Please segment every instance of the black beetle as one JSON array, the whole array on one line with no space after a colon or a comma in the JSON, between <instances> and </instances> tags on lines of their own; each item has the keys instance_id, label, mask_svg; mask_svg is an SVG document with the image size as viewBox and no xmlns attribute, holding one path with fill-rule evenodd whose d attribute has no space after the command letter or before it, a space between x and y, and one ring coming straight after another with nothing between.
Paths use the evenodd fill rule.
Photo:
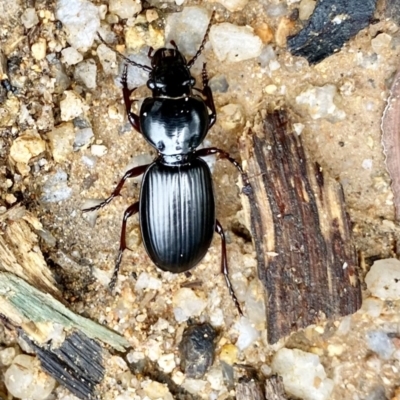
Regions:
<instances>
[{"instance_id":1,"label":"black beetle","mask_svg":"<svg viewBox=\"0 0 400 400\"><path fill-rule=\"evenodd\" d=\"M127 64L125 64L122 77L123 96L129 121L157 151L158 155L152 164L135 167L127 171L111 195L99 205L84 210L84 212L97 210L106 205L115 197L119 195L126 180L140 175L144 173L139 200L127 208L124 214L122 226L119 251L110 287L115 285L123 253L126 248L126 224L129 217L139 212L141 231L144 245L149 256L156 266L162 270L178 273L190 270L202 260L209 248L215 231L220 235L222 243L222 258L221 267L230 293L240 313L241 309L232 287L228 274L225 236L222 228L215 215L215 203L211 173L207 163L200 157L215 154L230 161L240 172L246 189L250 188L248 178L238 163L225 152L217 148L196 149L203 141L208 131L216 121L216 113L212 93L209 86L205 63L203 67L202 74L203 89L194 88L195 81L190 72L191 67L204 48L212 22L212 17L201 45L194 57L188 63L172 40L173 48L160 48L152 56L153 48L149 52L151 67L139 64L124 57L126 62L149 72L149 79L147 85L152 91L152 97L144 99L139 115L134 114L131 110L132 101L129 96L136 88L129 90L127 86ZM193 89L199 91L205 99L193 94Z\"/></svg>"}]
</instances>

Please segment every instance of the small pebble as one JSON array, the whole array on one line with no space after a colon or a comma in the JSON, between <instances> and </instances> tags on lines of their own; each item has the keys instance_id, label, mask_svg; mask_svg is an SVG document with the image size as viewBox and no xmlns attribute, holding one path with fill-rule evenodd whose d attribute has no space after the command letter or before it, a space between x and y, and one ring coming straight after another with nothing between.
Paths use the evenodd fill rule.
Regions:
<instances>
[{"instance_id":1,"label":"small pebble","mask_svg":"<svg viewBox=\"0 0 400 400\"><path fill-rule=\"evenodd\" d=\"M63 123L54 128L54 129L46 134L49 140L53 158L58 163L66 161L73 150L73 145L75 138L75 131L74 126L72 122L66 122L68 123Z\"/></svg>"},{"instance_id":2,"label":"small pebble","mask_svg":"<svg viewBox=\"0 0 400 400\"><path fill-rule=\"evenodd\" d=\"M100 28L100 15L97 7L88 0L57 0L56 18L61 21L67 32L67 40L70 45L76 49L84 51L91 47L96 37L98 29Z\"/></svg>"},{"instance_id":3,"label":"small pebble","mask_svg":"<svg viewBox=\"0 0 400 400\"><path fill-rule=\"evenodd\" d=\"M371 40L371 46L374 51L378 54L381 54L387 50L391 44L392 38L389 34L385 33L381 33Z\"/></svg>"},{"instance_id":4,"label":"small pebble","mask_svg":"<svg viewBox=\"0 0 400 400\"><path fill-rule=\"evenodd\" d=\"M46 56L47 43L45 39L43 38L39 38L38 41L31 46L32 55L35 59L39 61L44 59Z\"/></svg>"},{"instance_id":5,"label":"small pebble","mask_svg":"<svg viewBox=\"0 0 400 400\"><path fill-rule=\"evenodd\" d=\"M197 296L194 291L188 288L180 288L173 296L174 315L177 322L183 322L187 320L192 317L199 316L207 306L207 302Z\"/></svg>"},{"instance_id":6,"label":"small pebble","mask_svg":"<svg viewBox=\"0 0 400 400\"><path fill-rule=\"evenodd\" d=\"M152 400L164 399L167 394L170 394L167 386L168 385L153 381L151 381L145 385L143 385L144 387L144 392L147 397Z\"/></svg>"},{"instance_id":7,"label":"small pebble","mask_svg":"<svg viewBox=\"0 0 400 400\"><path fill-rule=\"evenodd\" d=\"M146 272L142 272L139 276L136 282L135 287L135 291L140 291L146 289L157 290L161 288L162 284L161 280L157 278L155 278L151 276L147 273Z\"/></svg>"},{"instance_id":8,"label":"small pebble","mask_svg":"<svg viewBox=\"0 0 400 400\"><path fill-rule=\"evenodd\" d=\"M92 128L82 128L84 129L80 129L76 132L75 139L73 145L73 150L76 151L83 149L88 147L88 146L94 138L94 134Z\"/></svg>"},{"instance_id":9,"label":"small pebble","mask_svg":"<svg viewBox=\"0 0 400 400\"><path fill-rule=\"evenodd\" d=\"M208 372L207 376L207 380L210 384L212 390L219 391L223 389L224 385L224 379L222 371L220 368L216 368L214 367Z\"/></svg>"},{"instance_id":10,"label":"small pebble","mask_svg":"<svg viewBox=\"0 0 400 400\"><path fill-rule=\"evenodd\" d=\"M197 324L189 325L185 330L183 334L182 340L179 345L179 349L181 361L181 368L188 378L194 378L198 379L203 377L213 362L214 358L216 333L212 326L207 323L202 324Z\"/></svg>"},{"instance_id":11,"label":"small pebble","mask_svg":"<svg viewBox=\"0 0 400 400\"><path fill-rule=\"evenodd\" d=\"M267 24L264 22L255 27L254 31L260 38L264 44L267 44L273 41L274 35L272 28Z\"/></svg>"},{"instance_id":12,"label":"small pebble","mask_svg":"<svg viewBox=\"0 0 400 400\"><path fill-rule=\"evenodd\" d=\"M236 345L239 349L239 350L243 350L247 348L257 340L259 336L259 332L254 328L249 320L245 317L241 317L239 322L234 325L235 330L239 331L239 336Z\"/></svg>"},{"instance_id":13,"label":"small pebble","mask_svg":"<svg viewBox=\"0 0 400 400\"><path fill-rule=\"evenodd\" d=\"M4 382L10 394L20 399L43 400L47 399L53 390L57 382L53 378L42 371L39 360L37 358L22 354L15 357L11 365L4 374Z\"/></svg>"},{"instance_id":14,"label":"small pebble","mask_svg":"<svg viewBox=\"0 0 400 400\"><path fill-rule=\"evenodd\" d=\"M192 6L194 7L185 7L181 13L172 13L167 17L165 29L165 40L168 44L171 39L175 41L179 49L183 54L191 56L195 54L201 43L209 23L210 17L209 13L202 7Z\"/></svg>"},{"instance_id":15,"label":"small pebble","mask_svg":"<svg viewBox=\"0 0 400 400\"><path fill-rule=\"evenodd\" d=\"M261 67L265 68L266 67L269 65L270 61L276 58L276 56L273 46L269 45L264 47L263 48L260 55L258 59L260 63Z\"/></svg>"},{"instance_id":16,"label":"small pebble","mask_svg":"<svg viewBox=\"0 0 400 400\"><path fill-rule=\"evenodd\" d=\"M247 4L249 0L218 0L218 3L222 4L225 8L231 12L239 11L243 9Z\"/></svg>"},{"instance_id":17,"label":"small pebble","mask_svg":"<svg viewBox=\"0 0 400 400\"><path fill-rule=\"evenodd\" d=\"M17 163L28 164L31 158L35 157L44 152L46 147L46 143L40 136L37 132L33 131L27 131L13 141L10 150L10 157L13 161Z\"/></svg>"},{"instance_id":18,"label":"small pebble","mask_svg":"<svg viewBox=\"0 0 400 400\"><path fill-rule=\"evenodd\" d=\"M373 165L373 160L371 159L364 159L362 162L362 168L367 170L371 170Z\"/></svg>"},{"instance_id":19,"label":"small pebble","mask_svg":"<svg viewBox=\"0 0 400 400\"><path fill-rule=\"evenodd\" d=\"M104 156L107 152L108 150L106 146L105 145L101 145L93 144L91 147L91 153L93 156L100 157Z\"/></svg>"},{"instance_id":20,"label":"small pebble","mask_svg":"<svg viewBox=\"0 0 400 400\"><path fill-rule=\"evenodd\" d=\"M316 5L316 1L314 0L303 0L300 2L299 9L299 19L303 21L308 20L309 18L312 14L314 10Z\"/></svg>"},{"instance_id":21,"label":"small pebble","mask_svg":"<svg viewBox=\"0 0 400 400\"><path fill-rule=\"evenodd\" d=\"M5 201L10 205L14 204L17 200L17 198L11 193L5 195Z\"/></svg>"},{"instance_id":22,"label":"small pebble","mask_svg":"<svg viewBox=\"0 0 400 400\"><path fill-rule=\"evenodd\" d=\"M74 65L82 61L84 59L83 58L82 54L72 47L67 47L61 51L61 58L62 62L68 65Z\"/></svg>"},{"instance_id":23,"label":"small pebble","mask_svg":"<svg viewBox=\"0 0 400 400\"><path fill-rule=\"evenodd\" d=\"M0 364L3 366L9 366L12 362L16 355L16 351L14 347L8 347L10 348L6 348L0 351Z\"/></svg>"},{"instance_id":24,"label":"small pebble","mask_svg":"<svg viewBox=\"0 0 400 400\"><path fill-rule=\"evenodd\" d=\"M391 358L396 349L392 341L385 332L381 331L372 331L368 332L366 336L368 348L379 355L380 358L387 360Z\"/></svg>"},{"instance_id":25,"label":"small pebble","mask_svg":"<svg viewBox=\"0 0 400 400\"><path fill-rule=\"evenodd\" d=\"M210 79L209 84L210 87L213 93L217 92L221 93L225 93L228 91L229 85L227 81L225 76L221 75L215 75Z\"/></svg>"},{"instance_id":26,"label":"small pebble","mask_svg":"<svg viewBox=\"0 0 400 400\"><path fill-rule=\"evenodd\" d=\"M335 105L334 98L336 96L337 92L336 86L329 84L319 87L313 87L310 89L304 91L296 97L296 103L307 107L310 117L315 120L325 118L331 122L335 122L342 120L346 117L346 113Z\"/></svg>"},{"instance_id":27,"label":"small pebble","mask_svg":"<svg viewBox=\"0 0 400 400\"><path fill-rule=\"evenodd\" d=\"M342 345L337 345L329 344L327 348L328 354L331 357L335 356L339 356L343 353L344 349Z\"/></svg>"},{"instance_id":28,"label":"small pebble","mask_svg":"<svg viewBox=\"0 0 400 400\"><path fill-rule=\"evenodd\" d=\"M175 361L175 357L173 353L169 354L165 354L160 357L157 362L157 363L162 371L169 374L170 373L175 369L176 365Z\"/></svg>"},{"instance_id":29,"label":"small pebble","mask_svg":"<svg viewBox=\"0 0 400 400\"><path fill-rule=\"evenodd\" d=\"M370 316L370 317L375 318L379 317L382 312L384 306L383 301L377 298L373 297L369 297L362 301L362 306L361 310L363 311Z\"/></svg>"},{"instance_id":30,"label":"small pebble","mask_svg":"<svg viewBox=\"0 0 400 400\"><path fill-rule=\"evenodd\" d=\"M21 20L23 24L26 29L30 29L31 28L39 23L39 19L34 8L27 8L22 14L21 16Z\"/></svg>"},{"instance_id":31,"label":"small pebble","mask_svg":"<svg viewBox=\"0 0 400 400\"><path fill-rule=\"evenodd\" d=\"M13 124L17 119L19 115L20 105L20 103L17 97L13 96L9 98L8 98L1 104L0 121L0 127L7 127L13 125ZM26 110L28 114L29 116L29 112Z\"/></svg>"},{"instance_id":32,"label":"small pebble","mask_svg":"<svg viewBox=\"0 0 400 400\"><path fill-rule=\"evenodd\" d=\"M306 400L329 400L334 386L333 380L327 378L324 368L320 362L319 358L316 354L307 353L297 349L290 349L282 348L274 355L271 367L274 373L281 375L286 392L291 395Z\"/></svg>"},{"instance_id":33,"label":"small pebble","mask_svg":"<svg viewBox=\"0 0 400 400\"><path fill-rule=\"evenodd\" d=\"M60 169L58 169L54 174L50 176L46 183L44 185L42 189L42 195L41 200L44 202L57 202L65 200L72 196L72 189L68 185L68 176L66 172Z\"/></svg>"},{"instance_id":34,"label":"small pebble","mask_svg":"<svg viewBox=\"0 0 400 400\"><path fill-rule=\"evenodd\" d=\"M65 98L60 101L61 119L63 121L69 121L79 116L85 112L88 108L86 104L85 105L83 101L74 91L69 90L64 92Z\"/></svg>"},{"instance_id":35,"label":"small pebble","mask_svg":"<svg viewBox=\"0 0 400 400\"><path fill-rule=\"evenodd\" d=\"M128 67L128 74L127 79L128 87L131 88L138 87L144 85L147 81L149 77L148 72L136 67ZM127 57L134 61L143 65L149 65L149 59L147 55L147 51L143 48L140 53ZM115 79L115 83L119 86L121 86L122 69L119 75Z\"/></svg>"},{"instance_id":36,"label":"small pebble","mask_svg":"<svg viewBox=\"0 0 400 400\"><path fill-rule=\"evenodd\" d=\"M230 131L235 129L239 129L244 126L245 120L244 110L241 105L237 104L229 104L224 106L220 109L219 120L221 125L225 130Z\"/></svg>"},{"instance_id":37,"label":"small pebble","mask_svg":"<svg viewBox=\"0 0 400 400\"><path fill-rule=\"evenodd\" d=\"M292 20L287 17L282 17L279 22L275 35L275 40L278 46L281 47L286 47L286 44L287 38L290 34L294 28L295 24Z\"/></svg>"},{"instance_id":38,"label":"small pebble","mask_svg":"<svg viewBox=\"0 0 400 400\"><path fill-rule=\"evenodd\" d=\"M154 9L150 9L146 10L146 18L147 22L151 23L159 18L158 12Z\"/></svg>"},{"instance_id":39,"label":"small pebble","mask_svg":"<svg viewBox=\"0 0 400 400\"><path fill-rule=\"evenodd\" d=\"M284 2L276 3L269 2L267 7L266 8L266 13L269 17L273 18L277 18L283 16L287 13L287 6Z\"/></svg>"},{"instance_id":40,"label":"small pebble","mask_svg":"<svg viewBox=\"0 0 400 400\"><path fill-rule=\"evenodd\" d=\"M230 365L232 365L236 362L237 362L238 349L235 345L231 344L226 344L221 348L220 353L220 357L219 355L220 360Z\"/></svg>"},{"instance_id":41,"label":"small pebble","mask_svg":"<svg viewBox=\"0 0 400 400\"><path fill-rule=\"evenodd\" d=\"M365 280L368 289L372 295L385 300L398 300L400 297L400 261L393 258L392 258L375 261L370 270L366 275Z\"/></svg>"},{"instance_id":42,"label":"small pebble","mask_svg":"<svg viewBox=\"0 0 400 400\"><path fill-rule=\"evenodd\" d=\"M117 15L122 19L127 19L132 17L136 14L141 12L142 9L141 2L137 2L133 0L110 0L109 3L109 11Z\"/></svg>"},{"instance_id":43,"label":"small pebble","mask_svg":"<svg viewBox=\"0 0 400 400\"><path fill-rule=\"evenodd\" d=\"M105 73L111 75L117 75L118 71L118 68L117 57L116 53L103 44L100 44L97 49L97 54L100 62Z\"/></svg>"},{"instance_id":44,"label":"small pebble","mask_svg":"<svg viewBox=\"0 0 400 400\"><path fill-rule=\"evenodd\" d=\"M252 30L252 29L246 26L238 26L227 22L216 25L213 25L210 30L209 38L215 54L219 61L234 62L242 61L257 57L261 54L262 48L262 41Z\"/></svg>"},{"instance_id":45,"label":"small pebble","mask_svg":"<svg viewBox=\"0 0 400 400\"><path fill-rule=\"evenodd\" d=\"M95 89L97 85L96 83L97 71L97 67L95 61L92 59L88 59L83 61L76 65L74 72L74 77L76 81L81 83L89 89Z\"/></svg>"},{"instance_id":46,"label":"small pebble","mask_svg":"<svg viewBox=\"0 0 400 400\"><path fill-rule=\"evenodd\" d=\"M204 392L205 388L206 388L207 382L202 380L197 379L187 378L183 383L181 386L190 393L196 395L200 393Z\"/></svg>"}]
</instances>

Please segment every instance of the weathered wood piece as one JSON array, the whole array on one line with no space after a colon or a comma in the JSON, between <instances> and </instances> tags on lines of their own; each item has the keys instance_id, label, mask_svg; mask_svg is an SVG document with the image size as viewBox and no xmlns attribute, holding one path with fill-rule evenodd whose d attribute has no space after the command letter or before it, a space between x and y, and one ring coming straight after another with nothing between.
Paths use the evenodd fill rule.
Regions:
<instances>
[{"instance_id":1,"label":"weathered wood piece","mask_svg":"<svg viewBox=\"0 0 400 400\"><path fill-rule=\"evenodd\" d=\"M3 315L15 326L21 327L36 343L45 343L50 331L58 329L53 326L58 324L70 331L74 330L81 331L90 338L99 340L110 345L117 350L124 351L126 347L129 347L129 343L124 337L102 325L76 314L50 295L41 292L21 279L8 272L0 272L0 313Z\"/></svg>"},{"instance_id":2,"label":"weathered wood piece","mask_svg":"<svg viewBox=\"0 0 400 400\"><path fill-rule=\"evenodd\" d=\"M105 369L103 365L103 350L99 343L91 339L80 332L73 332L67 336L61 346L55 347L50 343L43 346L39 346L26 335L23 330L19 330L20 337L25 340L36 353L41 362L42 368L62 385L66 387L69 391L82 400L95 399L100 398L96 390L96 386L101 383L105 373Z\"/></svg>"},{"instance_id":3,"label":"weathered wood piece","mask_svg":"<svg viewBox=\"0 0 400 400\"><path fill-rule=\"evenodd\" d=\"M54 282L52 275L40 250L37 233L45 233L39 220L21 206L15 206L0 216L0 316L2 321L8 328L13 329L31 346L41 361L42 367L60 383L69 389L73 394L82 399L96 399L96 387L101 381L104 375L103 357L107 352L97 340L107 344L119 351L123 351L130 345L124 337L89 319L80 316L67 308L62 302L62 297Z\"/></svg>"},{"instance_id":4,"label":"weathered wood piece","mask_svg":"<svg viewBox=\"0 0 400 400\"><path fill-rule=\"evenodd\" d=\"M55 284L54 279L47 265L39 246L39 239L36 233L44 230L39 220L22 206L18 205L10 209L5 213L0 215L0 270L7 271L23 279L42 291L51 294L61 300L61 295Z\"/></svg>"},{"instance_id":5,"label":"weathered wood piece","mask_svg":"<svg viewBox=\"0 0 400 400\"><path fill-rule=\"evenodd\" d=\"M377 0L319 0L317 3L313 13L308 21L307 25L299 32L295 35L289 38L287 43L288 49L293 55L305 57L312 64L318 63L335 52L341 49L344 43L354 36L362 29L369 25L375 10Z\"/></svg>"},{"instance_id":6,"label":"weathered wood piece","mask_svg":"<svg viewBox=\"0 0 400 400\"><path fill-rule=\"evenodd\" d=\"M383 113L381 126L382 132L382 142L384 153L386 157L386 165L391 181L391 185L394 195L393 200L395 208L395 216L397 221L400 221L400 69L395 75L387 102L387 105Z\"/></svg>"},{"instance_id":7,"label":"weathered wood piece","mask_svg":"<svg viewBox=\"0 0 400 400\"><path fill-rule=\"evenodd\" d=\"M253 134L245 136L241 143L242 159L247 166L248 174L253 190L250 194L251 214L251 225L258 258L258 274L266 292L267 328L269 342L273 343L295 331L317 322L321 318L330 318L354 313L361 306L361 292L357 272L357 257L351 238L350 223L345 210L344 198L341 185L323 174L320 166L307 158L301 142L301 138L292 132L286 111L279 110L268 114L262 123L254 127Z\"/></svg>"},{"instance_id":8,"label":"weathered wood piece","mask_svg":"<svg viewBox=\"0 0 400 400\"><path fill-rule=\"evenodd\" d=\"M259 382L253 379L241 379L236 387L236 400L264 400L265 398L261 386Z\"/></svg>"},{"instance_id":9,"label":"weathered wood piece","mask_svg":"<svg viewBox=\"0 0 400 400\"><path fill-rule=\"evenodd\" d=\"M259 378L258 373L253 367L247 365L237 364L235 367L235 381L237 381L236 385L236 400L265 400L264 389Z\"/></svg>"},{"instance_id":10,"label":"weathered wood piece","mask_svg":"<svg viewBox=\"0 0 400 400\"><path fill-rule=\"evenodd\" d=\"M283 385L283 381L281 377L276 375L273 375L266 379L265 386L265 399L268 400L287 400L288 398L285 393L284 387Z\"/></svg>"}]
</instances>

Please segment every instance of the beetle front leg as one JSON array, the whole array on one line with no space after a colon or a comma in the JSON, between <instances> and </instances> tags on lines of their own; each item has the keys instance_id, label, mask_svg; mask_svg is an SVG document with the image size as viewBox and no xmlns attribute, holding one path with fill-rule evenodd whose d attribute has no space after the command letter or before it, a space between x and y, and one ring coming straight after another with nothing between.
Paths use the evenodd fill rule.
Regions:
<instances>
[{"instance_id":1,"label":"beetle front leg","mask_svg":"<svg viewBox=\"0 0 400 400\"><path fill-rule=\"evenodd\" d=\"M243 316L243 312L242 311L238 300L234 292L232 284L229 277L228 266L227 262L226 241L224 232L222 227L218 220L216 220L216 224L215 231L220 235L221 239L221 271L224 275L227 286L230 294L238 310L240 315Z\"/></svg>"},{"instance_id":2,"label":"beetle front leg","mask_svg":"<svg viewBox=\"0 0 400 400\"><path fill-rule=\"evenodd\" d=\"M139 116L131 111L132 101L130 98L130 96L135 89L136 91L136 87L131 90L128 88L127 81L127 75L128 65L126 64L125 63L122 76L123 94L124 101L128 118L131 124L134 128L136 130L140 133L141 133L140 120Z\"/></svg>"},{"instance_id":3,"label":"beetle front leg","mask_svg":"<svg viewBox=\"0 0 400 400\"><path fill-rule=\"evenodd\" d=\"M115 286L117 279L122 259L123 252L127 249L126 240L126 227L128 218L135 214L139 211L139 201L128 207L124 213L123 221L121 230L120 245L118 254L116 262L111 280L109 284L110 289L113 290Z\"/></svg>"},{"instance_id":4,"label":"beetle front leg","mask_svg":"<svg viewBox=\"0 0 400 400\"><path fill-rule=\"evenodd\" d=\"M83 210L83 212L90 212L95 211L105 206L111 202L116 196L119 196L122 189L127 179L136 177L142 175L148 168L150 164L146 164L146 165L139 166L132 168L125 173L123 177L120 181L117 186L109 197L99 204L95 206Z\"/></svg>"},{"instance_id":5,"label":"beetle front leg","mask_svg":"<svg viewBox=\"0 0 400 400\"><path fill-rule=\"evenodd\" d=\"M232 163L237 169L241 175L242 176L243 186L243 190L242 188L243 193L247 194L251 191L251 187L248 176L247 175L243 170L239 163L226 152L223 150L213 147L211 148L205 148L197 150L195 154L199 157L203 157L205 156L217 154L219 158L224 159L226 159Z\"/></svg>"},{"instance_id":6,"label":"beetle front leg","mask_svg":"<svg viewBox=\"0 0 400 400\"><path fill-rule=\"evenodd\" d=\"M206 99L205 102L207 106L211 111L211 113L209 116L209 124L208 129L209 129L215 124L216 120L216 110L211 89L208 84L208 76L206 68L206 63L203 64L202 74L202 78L203 88L202 92L201 92Z\"/></svg>"}]
</instances>

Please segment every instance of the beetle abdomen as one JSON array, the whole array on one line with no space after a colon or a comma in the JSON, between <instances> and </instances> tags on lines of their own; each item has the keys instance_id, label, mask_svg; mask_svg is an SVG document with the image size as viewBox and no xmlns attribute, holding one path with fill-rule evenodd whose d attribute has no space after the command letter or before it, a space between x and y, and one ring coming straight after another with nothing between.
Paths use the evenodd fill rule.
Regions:
<instances>
[{"instance_id":1,"label":"beetle abdomen","mask_svg":"<svg viewBox=\"0 0 400 400\"><path fill-rule=\"evenodd\" d=\"M180 166L167 166L157 161L150 166L143 179L140 198L140 220L143 242L151 259L160 269L176 273L186 271L194 267L205 255L211 243L215 227L215 206L210 169L202 159L194 159L191 163Z\"/></svg>"}]
</instances>

